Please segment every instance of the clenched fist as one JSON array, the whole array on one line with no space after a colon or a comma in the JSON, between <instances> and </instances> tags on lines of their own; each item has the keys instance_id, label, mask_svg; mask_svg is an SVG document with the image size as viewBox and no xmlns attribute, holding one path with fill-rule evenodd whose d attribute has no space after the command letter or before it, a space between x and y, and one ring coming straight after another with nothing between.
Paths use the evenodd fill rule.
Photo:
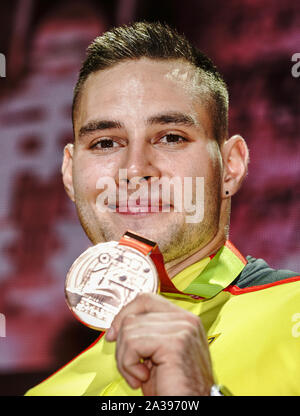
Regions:
<instances>
[{"instance_id":1,"label":"clenched fist","mask_svg":"<svg viewBox=\"0 0 300 416\"><path fill-rule=\"evenodd\" d=\"M205 332L199 318L193 314L175 305L160 295L148 294L141 294L123 308L115 318L106 335L106 341L116 341L116 357L118 369L129 385L133 388L141 388L144 395L161 396L200 395L209 395L211 387L214 383L212 372L211 361Z\"/></svg>"}]
</instances>

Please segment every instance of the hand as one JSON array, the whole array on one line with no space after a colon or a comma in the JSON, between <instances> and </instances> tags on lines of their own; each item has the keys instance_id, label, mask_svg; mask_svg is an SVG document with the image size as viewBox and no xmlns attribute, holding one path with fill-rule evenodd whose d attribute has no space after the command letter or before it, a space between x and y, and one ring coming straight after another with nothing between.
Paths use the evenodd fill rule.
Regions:
<instances>
[{"instance_id":1,"label":"hand","mask_svg":"<svg viewBox=\"0 0 300 416\"><path fill-rule=\"evenodd\" d=\"M141 387L144 395L164 396L197 395L209 395L211 387L214 383L212 372L211 361L205 332L199 317L175 305L160 295L148 294L141 294L123 308L115 318L106 335L106 341L117 341L116 354L117 365L120 372L130 386L135 389Z\"/></svg>"}]
</instances>

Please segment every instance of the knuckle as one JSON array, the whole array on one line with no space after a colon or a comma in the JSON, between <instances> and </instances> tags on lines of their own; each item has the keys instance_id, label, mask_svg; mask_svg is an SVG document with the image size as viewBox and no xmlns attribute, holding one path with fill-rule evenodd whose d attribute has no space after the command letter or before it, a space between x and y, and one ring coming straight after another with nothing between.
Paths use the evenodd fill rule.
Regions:
<instances>
[{"instance_id":1,"label":"knuckle","mask_svg":"<svg viewBox=\"0 0 300 416\"><path fill-rule=\"evenodd\" d=\"M129 339L126 335L123 340L123 346L125 350L126 351L128 352L131 347L130 337ZM126 359L123 359L123 364L125 360Z\"/></svg>"},{"instance_id":2,"label":"knuckle","mask_svg":"<svg viewBox=\"0 0 300 416\"><path fill-rule=\"evenodd\" d=\"M198 338L199 334L197 325L196 325L190 321L186 320L185 320L182 326L181 332L180 330L178 333L178 342L182 344L186 344L187 340L191 340L193 338Z\"/></svg>"},{"instance_id":3,"label":"knuckle","mask_svg":"<svg viewBox=\"0 0 300 416\"><path fill-rule=\"evenodd\" d=\"M202 325L201 320L198 316L190 312L183 310L180 314L181 319L182 321L187 323L188 327L189 326L195 327L198 331L200 329L201 325Z\"/></svg>"},{"instance_id":4,"label":"knuckle","mask_svg":"<svg viewBox=\"0 0 300 416\"><path fill-rule=\"evenodd\" d=\"M196 325L192 322L186 322L186 326L185 330L188 336L193 335L193 336L198 334L198 330L197 325Z\"/></svg>"},{"instance_id":5,"label":"knuckle","mask_svg":"<svg viewBox=\"0 0 300 416\"><path fill-rule=\"evenodd\" d=\"M181 330L178 334L177 338L177 342L180 346L181 345L186 343L187 336L187 332L189 332L185 329Z\"/></svg>"},{"instance_id":6,"label":"knuckle","mask_svg":"<svg viewBox=\"0 0 300 416\"><path fill-rule=\"evenodd\" d=\"M173 353L181 353L181 352L186 350L186 348L189 344L189 340L188 331L187 331L184 329L182 329L182 330L178 332L174 338L172 339L172 343L170 343L170 351L173 351Z\"/></svg>"},{"instance_id":7,"label":"knuckle","mask_svg":"<svg viewBox=\"0 0 300 416\"><path fill-rule=\"evenodd\" d=\"M123 319L123 327L127 327L132 325L134 323L135 319L136 318L134 314L130 314L126 315Z\"/></svg>"},{"instance_id":8,"label":"knuckle","mask_svg":"<svg viewBox=\"0 0 300 416\"><path fill-rule=\"evenodd\" d=\"M137 299L141 304L146 306L149 305L150 302L152 302L153 298L154 295L151 293L142 293L137 296Z\"/></svg>"},{"instance_id":9,"label":"knuckle","mask_svg":"<svg viewBox=\"0 0 300 416\"><path fill-rule=\"evenodd\" d=\"M199 329L201 325L201 321L199 317L191 313L189 313L188 318L188 320L191 324L192 325L196 328L197 328L197 330Z\"/></svg>"},{"instance_id":10,"label":"knuckle","mask_svg":"<svg viewBox=\"0 0 300 416\"><path fill-rule=\"evenodd\" d=\"M118 344L120 344L116 347L118 348L119 357L123 356L122 357L122 360L120 360L120 364L121 362L123 366L124 365L124 361L126 357L127 354L131 351L132 347L132 340L130 336L127 333L123 335L122 340L121 338Z\"/></svg>"}]
</instances>

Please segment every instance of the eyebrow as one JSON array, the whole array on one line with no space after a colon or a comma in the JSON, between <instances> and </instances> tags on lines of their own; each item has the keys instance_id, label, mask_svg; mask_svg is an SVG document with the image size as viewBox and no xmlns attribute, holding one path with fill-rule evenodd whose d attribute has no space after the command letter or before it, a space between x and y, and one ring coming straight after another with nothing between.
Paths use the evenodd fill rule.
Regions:
<instances>
[{"instance_id":1,"label":"eyebrow","mask_svg":"<svg viewBox=\"0 0 300 416\"><path fill-rule=\"evenodd\" d=\"M195 119L191 116L187 114L179 112L169 112L165 113L160 113L156 115L152 116L146 120L146 125L153 125L157 124L164 125L172 124L190 127L193 126L197 126L198 124ZM96 131L102 131L110 129L118 129L125 128L124 124L116 120L94 120L89 122L85 125L80 128L79 133L79 138L87 134L92 133Z\"/></svg>"},{"instance_id":2,"label":"eyebrow","mask_svg":"<svg viewBox=\"0 0 300 416\"><path fill-rule=\"evenodd\" d=\"M195 126L198 124L197 123L193 117L187 114L179 112L171 112L167 113L164 113L155 115L151 117L147 120L147 124L172 124L188 126Z\"/></svg>"},{"instance_id":3,"label":"eyebrow","mask_svg":"<svg viewBox=\"0 0 300 416\"><path fill-rule=\"evenodd\" d=\"M101 131L115 128L119 129L124 127L124 125L118 121L112 120L96 120L89 122L80 128L79 133L79 137L81 137L87 134L97 131Z\"/></svg>"}]
</instances>

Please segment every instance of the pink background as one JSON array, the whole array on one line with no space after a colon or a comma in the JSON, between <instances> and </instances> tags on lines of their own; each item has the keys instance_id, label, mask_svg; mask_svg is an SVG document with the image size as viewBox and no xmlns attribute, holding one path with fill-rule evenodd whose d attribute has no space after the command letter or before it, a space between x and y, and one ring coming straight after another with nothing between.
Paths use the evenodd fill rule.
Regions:
<instances>
[{"instance_id":1,"label":"pink background","mask_svg":"<svg viewBox=\"0 0 300 416\"><path fill-rule=\"evenodd\" d=\"M86 46L96 36L113 25L141 19L166 21L185 33L195 44L212 58L227 81L230 92L230 133L241 133L249 144L251 160L248 177L241 191L233 200L231 228L231 240L243 253L265 258L271 266L299 271L300 267L299 215L300 125L299 109L300 79L291 75L291 56L300 50L300 12L295 1L252 0L160 1L34 1L26 0L1 2L1 19L0 51L7 57L7 78L0 78L0 131L1 135L0 170L0 312L6 316L6 337L0 337L0 394L22 394L31 386L42 379L72 358L95 339L98 334L75 321L65 304L64 295L64 280L68 269L77 256L90 245L79 224L74 208L65 195L61 181L60 170L63 145L72 140L71 111L72 91Z\"/></svg>"}]
</instances>

